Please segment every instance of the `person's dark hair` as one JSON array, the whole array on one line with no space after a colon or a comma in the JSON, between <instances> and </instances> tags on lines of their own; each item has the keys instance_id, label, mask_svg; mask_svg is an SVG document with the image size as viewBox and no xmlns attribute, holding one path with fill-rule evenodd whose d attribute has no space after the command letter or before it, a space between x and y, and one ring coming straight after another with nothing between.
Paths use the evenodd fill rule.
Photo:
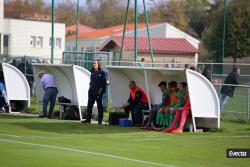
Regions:
<instances>
[{"instance_id":1,"label":"person's dark hair","mask_svg":"<svg viewBox=\"0 0 250 167\"><path fill-rule=\"evenodd\" d=\"M186 70L189 66L189 64L185 64L185 65Z\"/></svg>"},{"instance_id":2,"label":"person's dark hair","mask_svg":"<svg viewBox=\"0 0 250 167\"><path fill-rule=\"evenodd\" d=\"M158 87L165 86L167 86L167 83L165 81L161 81L158 85Z\"/></svg>"},{"instance_id":3,"label":"person's dark hair","mask_svg":"<svg viewBox=\"0 0 250 167\"><path fill-rule=\"evenodd\" d=\"M237 73L237 70L240 68L238 67L234 67L232 71L232 72Z\"/></svg>"},{"instance_id":4,"label":"person's dark hair","mask_svg":"<svg viewBox=\"0 0 250 167\"><path fill-rule=\"evenodd\" d=\"M185 88L187 87L187 82L182 82L180 83L184 89Z\"/></svg>"},{"instance_id":5,"label":"person's dark hair","mask_svg":"<svg viewBox=\"0 0 250 167\"><path fill-rule=\"evenodd\" d=\"M132 80L129 82L132 83L134 85L136 85L136 82Z\"/></svg>"},{"instance_id":6,"label":"person's dark hair","mask_svg":"<svg viewBox=\"0 0 250 167\"><path fill-rule=\"evenodd\" d=\"M141 58L141 62L144 62L146 60L143 58Z\"/></svg>"},{"instance_id":7,"label":"person's dark hair","mask_svg":"<svg viewBox=\"0 0 250 167\"><path fill-rule=\"evenodd\" d=\"M177 88L177 82L176 81L172 81L167 85L171 88Z\"/></svg>"},{"instance_id":8,"label":"person's dark hair","mask_svg":"<svg viewBox=\"0 0 250 167\"><path fill-rule=\"evenodd\" d=\"M98 70L99 70L103 69L101 67L101 60L99 59L93 59L93 63L95 60L98 64ZM92 73L94 71L93 67L92 69Z\"/></svg>"},{"instance_id":9,"label":"person's dark hair","mask_svg":"<svg viewBox=\"0 0 250 167\"><path fill-rule=\"evenodd\" d=\"M195 67L193 66L192 66L188 69L195 71L196 71Z\"/></svg>"}]
</instances>

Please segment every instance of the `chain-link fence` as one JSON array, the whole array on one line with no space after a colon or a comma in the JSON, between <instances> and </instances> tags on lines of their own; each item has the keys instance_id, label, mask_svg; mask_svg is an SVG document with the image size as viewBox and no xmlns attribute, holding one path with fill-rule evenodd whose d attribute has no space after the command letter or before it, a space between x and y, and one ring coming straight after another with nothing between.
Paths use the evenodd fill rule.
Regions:
<instances>
[{"instance_id":1,"label":"chain-link fence","mask_svg":"<svg viewBox=\"0 0 250 167\"><path fill-rule=\"evenodd\" d=\"M244 85L234 85L235 87L235 91L233 97L229 97L226 104L223 107L221 112L222 118L224 118L232 120L250 120L250 86ZM223 84L214 84L214 86L219 96L221 102L221 96L220 91Z\"/></svg>"}]
</instances>

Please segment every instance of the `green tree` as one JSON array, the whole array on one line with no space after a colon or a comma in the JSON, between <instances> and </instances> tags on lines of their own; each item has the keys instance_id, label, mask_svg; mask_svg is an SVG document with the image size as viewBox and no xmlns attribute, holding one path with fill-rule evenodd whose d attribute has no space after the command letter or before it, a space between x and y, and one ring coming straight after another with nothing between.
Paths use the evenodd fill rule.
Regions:
<instances>
[{"instance_id":1,"label":"green tree","mask_svg":"<svg viewBox=\"0 0 250 167\"><path fill-rule=\"evenodd\" d=\"M234 62L236 62L237 58L242 58L248 56L250 56L250 1L242 0L238 0L236 1L232 1L232 2L229 6L230 11L229 9L227 16L227 34L225 48L225 55L234 59Z\"/></svg>"},{"instance_id":2,"label":"green tree","mask_svg":"<svg viewBox=\"0 0 250 167\"><path fill-rule=\"evenodd\" d=\"M187 31L188 27L188 20L189 20L185 12L185 1L183 0L162 0L160 1L151 1L153 2L153 6L149 13L149 15L151 22L167 22L175 26L184 31Z\"/></svg>"},{"instance_id":3,"label":"green tree","mask_svg":"<svg viewBox=\"0 0 250 167\"><path fill-rule=\"evenodd\" d=\"M91 26L98 28L101 28L108 27L124 23L125 12L126 8L126 0L103 0L99 1L93 0L88 0L87 2L89 13L88 17L92 18ZM133 19L133 11L131 7L129 9L128 22L131 22ZM99 5L94 5L94 4L98 4Z\"/></svg>"},{"instance_id":4,"label":"green tree","mask_svg":"<svg viewBox=\"0 0 250 167\"><path fill-rule=\"evenodd\" d=\"M225 43L225 57L232 57L236 63L237 58L242 58L250 55L250 14L250 1L240 0L233 0L228 3L227 10L226 34ZM217 62L221 62L222 46L223 24L223 1L218 1L213 8L214 9L210 14L208 18L208 23L206 28L202 35L202 40L205 46L209 51Z\"/></svg>"},{"instance_id":5,"label":"green tree","mask_svg":"<svg viewBox=\"0 0 250 167\"><path fill-rule=\"evenodd\" d=\"M201 38L201 35L205 27L205 20L208 14L208 10L210 6L210 4L208 0L186 0L186 3L185 8L186 14L189 19L189 23L190 28L192 28L197 35L198 33L197 37Z\"/></svg>"},{"instance_id":6,"label":"green tree","mask_svg":"<svg viewBox=\"0 0 250 167\"><path fill-rule=\"evenodd\" d=\"M69 2L63 1L59 3L55 10L55 15L57 23L58 22L62 22L66 24L67 25L71 25L75 24L76 10L76 4L72 2Z\"/></svg>"}]
</instances>

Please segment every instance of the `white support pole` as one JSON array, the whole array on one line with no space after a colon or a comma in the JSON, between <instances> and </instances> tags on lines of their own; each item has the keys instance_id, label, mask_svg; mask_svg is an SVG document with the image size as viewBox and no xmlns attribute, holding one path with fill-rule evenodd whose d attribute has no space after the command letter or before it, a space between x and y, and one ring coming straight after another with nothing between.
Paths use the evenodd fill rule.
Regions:
<instances>
[{"instance_id":1,"label":"white support pole","mask_svg":"<svg viewBox=\"0 0 250 167\"><path fill-rule=\"evenodd\" d=\"M143 72L144 70L144 74L145 80L146 90L148 98L149 110L151 110L151 101L149 89L148 78L146 70L144 68Z\"/></svg>"},{"instance_id":2,"label":"white support pole","mask_svg":"<svg viewBox=\"0 0 250 167\"><path fill-rule=\"evenodd\" d=\"M80 105L78 106L79 110L80 122L80 124L82 120L83 122L81 110L81 106Z\"/></svg>"}]
</instances>

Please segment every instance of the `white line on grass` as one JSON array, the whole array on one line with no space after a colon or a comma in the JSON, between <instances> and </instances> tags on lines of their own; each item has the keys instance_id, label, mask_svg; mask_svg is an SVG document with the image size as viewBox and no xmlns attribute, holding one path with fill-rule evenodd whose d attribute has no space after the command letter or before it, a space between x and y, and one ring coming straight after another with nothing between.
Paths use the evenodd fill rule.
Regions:
<instances>
[{"instance_id":1,"label":"white line on grass","mask_svg":"<svg viewBox=\"0 0 250 167\"><path fill-rule=\"evenodd\" d=\"M22 136L15 135L11 134L6 134L0 133L0 136L12 137L17 138L22 138Z\"/></svg>"},{"instance_id":2,"label":"white line on grass","mask_svg":"<svg viewBox=\"0 0 250 167\"><path fill-rule=\"evenodd\" d=\"M69 138L73 138L69 136L67 137L60 136L62 137L58 136L42 136L38 135L40 136L30 135L23 135L25 136L21 135L23 136L19 135L13 134L0 133L0 136L10 137L19 138L39 138L44 139L42 138L47 139L47 138L50 139L54 139Z\"/></svg>"},{"instance_id":3,"label":"white line on grass","mask_svg":"<svg viewBox=\"0 0 250 167\"><path fill-rule=\"evenodd\" d=\"M81 150L70 148L55 146L40 144L33 143L27 142L18 141L14 140L10 140L2 139L0 137L0 142L5 142L18 144L34 146L39 147L54 149L69 151L75 152L88 154L93 155L105 157L116 159L118 159L128 161L144 164L157 166L174 167L175 167L174 165L170 165L158 163L156 163L148 161L141 160L118 156L109 154L94 152L87 151L83 150Z\"/></svg>"}]
</instances>

